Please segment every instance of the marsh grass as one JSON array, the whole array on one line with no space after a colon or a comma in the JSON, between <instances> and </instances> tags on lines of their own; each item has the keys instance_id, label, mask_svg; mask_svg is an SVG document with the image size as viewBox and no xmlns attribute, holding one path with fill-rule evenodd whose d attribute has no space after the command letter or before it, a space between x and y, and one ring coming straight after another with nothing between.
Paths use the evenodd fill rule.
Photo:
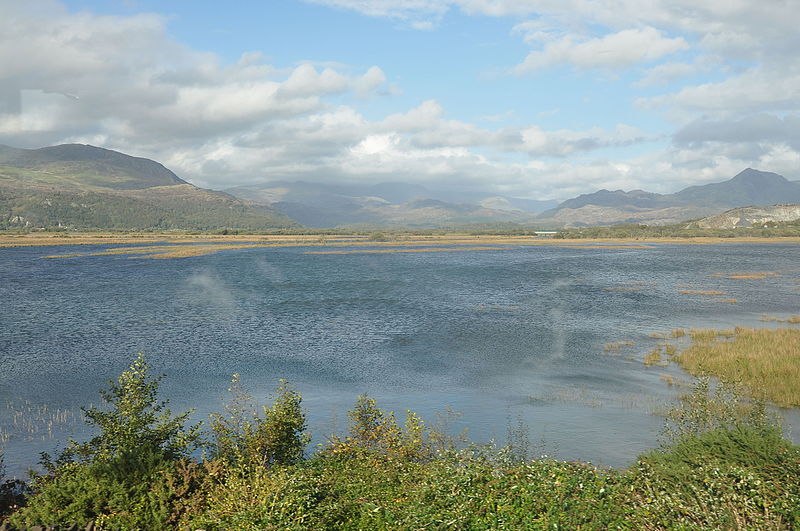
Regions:
<instances>
[{"instance_id":1,"label":"marsh grass","mask_svg":"<svg viewBox=\"0 0 800 531\"><path fill-rule=\"evenodd\" d=\"M726 381L738 381L756 392L763 392L766 398L778 405L787 407L800 406L800 336L800 330L785 328L774 330L737 327L735 330L724 331L706 330L691 330L692 342L690 347L673 358L693 375L709 373Z\"/></svg>"},{"instance_id":2,"label":"marsh grass","mask_svg":"<svg viewBox=\"0 0 800 531\"><path fill-rule=\"evenodd\" d=\"M681 328L676 328L672 330L670 334L672 338L680 338L685 337L686 333L685 329Z\"/></svg>"},{"instance_id":3,"label":"marsh grass","mask_svg":"<svg viewBox=\"0 0 800 531\"><path fill-rule=\"evenodd\" d=\"M649 367L655 365L664 366L668 363L662 360L662 355L664 352L662 346L658 346L645 355L643 362L645 366Z\"/></svg>"},{"instance_id":4,"label":"marsh grass","mask_svg":"<svg viewBox=\"0 0 800 531\"><path fill-rule=\"evenodd\" d=\"M715 296L720 296L725 294L725 292L720 290L700 290L682 289L678 292L682 294L692 295Z\"/></svg>"},{"instance_id":5,"label":"marsh grass","mask_svg":"<svg viewBox=\"0 0 800 531\"><path fill-rule=\"evenodd\" d=\"M763 272L750 272L728 273L716 273L710 276L717 278L724 278L740 280L761 280L769 278L777 278L781 276L779 273L772 271L767 271Z\"/></svg>"},{"instance_id":6,"label":"marsh grass","mask_svg":"<svg viewBox=\"0 0 800 531\"><path fill-rule=\"evenodd\" d=\"M628 347L632 347L636 344L632 341L628 340L623 340L625 341L620 341L608 343L604 345L604 352L613 352L617 353L621 351L622 348Z\"/></svg>"}]
</instances>

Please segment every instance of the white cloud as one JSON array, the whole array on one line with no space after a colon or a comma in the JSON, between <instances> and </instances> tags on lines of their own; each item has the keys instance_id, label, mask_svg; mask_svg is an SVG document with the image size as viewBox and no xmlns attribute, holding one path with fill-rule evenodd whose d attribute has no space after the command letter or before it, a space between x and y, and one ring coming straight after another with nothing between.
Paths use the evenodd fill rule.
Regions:
<instances>
[{"instance_id":1,"label":"white cloud","mask_svg":"<svg viewBox=\"0 0 800 531\"><path fill-rule=\"evenodd\" d=\"M687 42L681 37L672 38L666 37L657 29L650 27L640 29L628 29L599 38L587 39L574 35L569 35L545 43L542 49L531 52L520 65L515 68L516 73L527 73L559 64L570 64L581 69L626 68L641 62L650 62L665 56L688 48Z\"/></svg>"}]
</instances>

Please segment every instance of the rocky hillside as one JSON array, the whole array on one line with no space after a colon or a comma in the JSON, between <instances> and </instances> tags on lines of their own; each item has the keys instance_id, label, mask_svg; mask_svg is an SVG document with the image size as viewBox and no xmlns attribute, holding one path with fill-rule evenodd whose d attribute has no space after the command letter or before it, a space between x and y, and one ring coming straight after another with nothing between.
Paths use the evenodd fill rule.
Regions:
<instances>
[{"instance_id":1,"label":"rocky hillside","mask_svg":"<svg viewBox=\"0 0 800 531\"><path fill-rule=\"evenodd\" d=\"M757 225L789 223L800 221L800 204L780 204L775 206L757 207L744 207L729 210L721 214L709 217L693 222L690 226L701 228L726 228L749 227Z\"/></svg>"}]
</instances>

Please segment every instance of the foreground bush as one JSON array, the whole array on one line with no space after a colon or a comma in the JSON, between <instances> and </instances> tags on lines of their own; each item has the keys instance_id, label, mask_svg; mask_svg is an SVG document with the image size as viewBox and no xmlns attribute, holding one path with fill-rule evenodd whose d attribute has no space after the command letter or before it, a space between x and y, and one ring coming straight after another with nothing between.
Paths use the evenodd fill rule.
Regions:
<instances>
[{"instance_id":1,"label":"foreground bush","mask_svg":"<svg viewBox=\"0 0 800 531\"><path fill-rule=\"evenodd\" d=\"M48 473L33 478L31 486L36 493L28 500L28 506L18 511L9 521L17 527L40 525L83 526L92 521L103 527L130 529L163 529L169 519L171 494L163 486L181 460L186 458L196 447L199 427L184 427L188 413L173 417L165 402L158 401L157 395L160 378L151 378L146 361L140 354L127 369L100 394L109 407L108 411L92 407L84 410L88 423L97 427L101 433L87 442L70 441L65 451L54 460L45 454L42 461Z\"/></svg>"},{"instance_id":2,"label":"foreground bush","mask_svg":"<svg viewBox=\"0 0 800 531\"><path fill-rule=\"evenodd\" d=\"M664 447L642 455L628 471L600 470L588 464L522 459L514 448L471 445L459 448L444 432L431 428L410 411L401 425L393 413L381 410L373 399L362 395L348 415L351 423L346 436L332 437L327 446L308 458L303 455L307 439L300 395L282 381L270 405L259 410L234 377L232 399L223 414L212 416L212 437L205 462L191 461L186 454L197 441L197 429L184 427L185 416L173 417L156 398L158 380L149 377L144 359L138 358L104 396L111 411L88 410L89 420L101 427L101 434L87 443L72 443L56 461L46 460L48 474L33 479L28 506L17 510L9 522L19 528L35 525L95 525L102 529L596 529L800 529L800 448L786 441L760 402L743 403L735 387L720 385L713 388L704 377L671 413Z\"/></svg>"}]
</instances>

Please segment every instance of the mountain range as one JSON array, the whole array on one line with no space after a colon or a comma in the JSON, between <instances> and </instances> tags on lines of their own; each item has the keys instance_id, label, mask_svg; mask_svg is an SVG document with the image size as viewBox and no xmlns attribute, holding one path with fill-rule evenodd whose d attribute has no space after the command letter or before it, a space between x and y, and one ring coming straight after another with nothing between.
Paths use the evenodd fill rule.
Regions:
<instances>
[{"instance_id":1,"label":"mountain range","mask_svg":"<svg viewBox=\"0 0 800 531\"><path fill-rule=\"evenodd\" d=\"M597 225L623 223L670 224L692 219L707 217L733 208L757 205L765 206L781 203L800 203L800 181L790 181L778 174L748 168L727 181L689 187L672 194L660 194L637 190L627 192L620 190L613 191L603 190L564 201L556 208L543 213L537 218L540 222L563 226Z\"/></svg>"},{"instance_id":2,"label":"mountain range","mask_svg":"<svg viewBox=\"0 0 800 531\"><path fill-rule=\"evenodd\" d=\"M222 192L200 188L188 183L158 162L88 145L68 144L37 149L20 149L0 145L0 228L59 226L80 229L187 229L204 230L233 229L266 230L307 227L456 227L460 225L512 223L539 227L567 227L629 223L668 224L712 216L737 207L773 205L779 203L800 203L800 183L776 174L748 168L724 182L689 187L673 194L660 194L643 191L602 190L558 203L505 196L492 196L473 191L455 191L397 182L370 184L338 184L284 181L234 187Z\"/></svg>"},{"instance_id":3,"label":"mountain range","mask_svg":"<svg viewBox=\"0 0 800 531\"><path fill-rule=\"evenodd\" d=\"M361 185L330 184L299 181L295 182L280 181L257 185L234 187L225 191L240 198L269 204L304 225L315 227L351 226L356 224L416 227L430 227L471 223L515 222L520 223L530 223L536 214L558 205L558 201L541 201L499 196L490 197L480 193L459 191L430 189L422 185L393 182Z\"/></svg>"}]
</instances>

